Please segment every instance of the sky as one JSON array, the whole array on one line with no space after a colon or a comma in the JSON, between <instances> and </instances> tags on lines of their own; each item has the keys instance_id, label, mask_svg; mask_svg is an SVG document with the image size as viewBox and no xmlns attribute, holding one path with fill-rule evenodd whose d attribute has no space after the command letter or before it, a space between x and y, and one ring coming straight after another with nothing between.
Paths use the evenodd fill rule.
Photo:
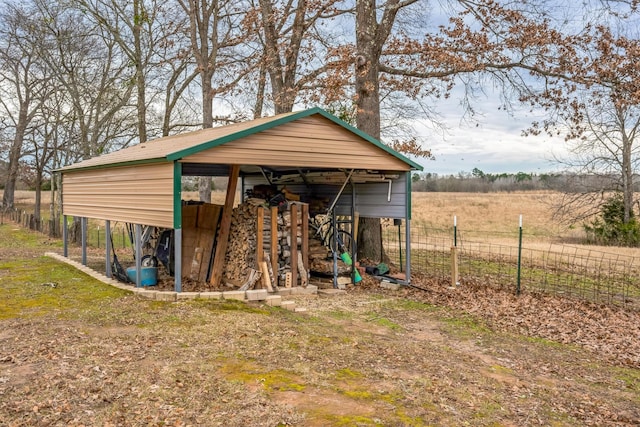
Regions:
<instances>
[{"instance_id":1,"label":"sky","mask_svg":"<svg viewBox=\"0 0 640 427\"><path fill-rule=\"evenodd\" d=\"M543 113L529 112L526 108L514 111L510 114L500 107L500 93L489 84L482 87L483 95L478 94L478 98L473 102L473 108L479 113L475 118L476 123L463 123L464 110L460 103L463 92L462 87L456 86L448 99L439 99L433 107L439 114L447 129L445 133L434 131L427 123L413 122L416 133L424 148L430 149L434 156L434 160L420 159L412 159L424 166L424 172L436 173L440 175L456 175L461 172L471 173L472 169L477 168L486 173L544 173L557 172L563 169L553 157L568 158L567 144L563 138L552 138L546 135L524 137L521 132L530 126L532 120L542 120ZM566 12L568 16L574 17L580 29L583 23L581 19L585 3L571 2L559 2L558 10L577 8L574 12ZM448 24L449 11L438 14L438 8L429 12L434 25ZM568 24L565 17L563 25ZM600 5L596 0L595 6ZM554 2L548 4L553 7Z\"/></svg>"},{"instance_id":2,"label":"sky","mask_svg":"<svg viewBox=\"0 0 640 427\"><path fill-rule=\"evenodd\" d=\"M415 130L424 147L431 150L435 159L414 159L424 167L424 172L436 173L440 175L456 175L461 172L470 173L475 167L485 173L544 173L557 172L561 169L553 157L567 157L566 144L562 138L552 138L546 135L522 137L522 131L527 128L535 117L529 112L515 111L511 114L498 109L498 102L488 98L478 100L474 107L479 113L475 118L475 123L466 123L462 121L463 109L455 99L440 102L437 107L446 128L445 132L435 132L428 124L418 121L414 123Z\"/></svg>"},{"instance_id":3,"label":"sky","mask_svg":"<svg viewBox=\"0 0 640 427\"><path fill-rule=\"evenodd\" d=\"M547 136L521 136L521 130L526 127L526 121L519 122L511 118L496 115L485 119L476 127L461 125L455 117L445 118L449 128L447 136L435 135L426 129L421 133L426 141L424 145L431 150L435 159L420 159L416 161L424 167L424 172L436 173L440 175L456 175L460 172L471 172L475 167L486 173L547 173L556 171L560 168L553 160L554 155L559 155L564 152L564 141L560 139L552 139ZM523 126L516 129L513 123L518 123Z\"/></svg>"}]
</instances>

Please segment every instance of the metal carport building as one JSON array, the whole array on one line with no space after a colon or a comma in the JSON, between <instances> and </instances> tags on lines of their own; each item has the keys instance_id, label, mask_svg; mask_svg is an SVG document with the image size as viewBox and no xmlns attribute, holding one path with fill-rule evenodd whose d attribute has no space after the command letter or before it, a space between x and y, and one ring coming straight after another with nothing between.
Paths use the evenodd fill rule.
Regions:
<instances>
[{"instance_id":1,"label":"metal carport building","mask_svg":"<svg viewBox=\"0 0 640 427\"><path fill-rule=\"evenodd\" d=\"M182 176L230 176L234 170L241 179L243 194L245 186L261 183L286 184L288 189L298 185L301 189L313 187L314 191L333 196L347 183L336 204L336 212L349 213L354 209L363 217L402 219L406 221L406 279L410 282L410 252L409 241L411 210L411 170L422 170L421 166L368 135L321 109L312 109L160 138L80 162L60 169L62 180L62 209L66 237L67 218L73 216L85 219L89 218L105 220L108 228L110 220L175 229L175 259L180 261L182 220L181 215L182 198L181 190ZM174 290L181 292L181 265L176 261ZM86 264L86 235L83 239L83 264ZM107 249L107 271L109 275L109 253ZM69 255L65 236L65 256Z\"/></svg>"}]
</instances>

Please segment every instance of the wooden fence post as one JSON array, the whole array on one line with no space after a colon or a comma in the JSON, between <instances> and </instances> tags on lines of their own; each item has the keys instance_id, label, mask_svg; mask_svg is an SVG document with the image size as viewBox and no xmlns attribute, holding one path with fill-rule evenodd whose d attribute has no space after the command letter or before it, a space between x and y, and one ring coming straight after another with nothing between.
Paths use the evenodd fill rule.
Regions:
<instances>
[{"instance_id":1,"label":"wooden fence post","mask_svg":"<svg viewBox=\"0 0 640 427\"><path fill-rule=\"evenodd\" d=\"M456 246L452 246L451 249L451 287L455 287L459 285L459 279L458 256L458 252Z\"/></svg>"}]
</instances>

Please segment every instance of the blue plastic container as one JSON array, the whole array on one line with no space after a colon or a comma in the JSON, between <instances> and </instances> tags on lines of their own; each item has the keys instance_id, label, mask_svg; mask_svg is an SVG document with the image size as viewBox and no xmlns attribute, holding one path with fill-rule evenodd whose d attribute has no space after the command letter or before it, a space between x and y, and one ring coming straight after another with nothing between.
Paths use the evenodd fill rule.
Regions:
<instances>
[{"instance_id":1,"label":"blue plastic container","mask_svg":"<svg viewBox=\"0 0 640 427\"><path fill-rule=\"evenodd\" d=\"M140 273L141 277L141 286L155 286L157 283L157 267L141 267ZM127 276L135 285L136 281L136 270L135 266L127 268Z\"/></svg>"}]
</instances>

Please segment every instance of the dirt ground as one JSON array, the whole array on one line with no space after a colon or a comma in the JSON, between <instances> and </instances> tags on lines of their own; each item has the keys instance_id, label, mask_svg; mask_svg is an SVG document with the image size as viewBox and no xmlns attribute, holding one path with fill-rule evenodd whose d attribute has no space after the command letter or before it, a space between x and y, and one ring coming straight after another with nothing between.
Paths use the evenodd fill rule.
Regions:
<instances>
[{"instance_id":1,"label":"dirt ground","mask_svg":"<svg viewBox=\"0 0 640 427\"><path fill-rule=\"evenodd\" d=\"M199 300L175 303L150 301L112 289L67 266L41 256L46 250L59 250L51 243L0 226L0 286L6 298L0 305L0 426L405 426L535 426L640 426L640 317L638 313L536 295L515 296L475 282L453 289L417 276L414 283L425 290L403 288L397 291L382 290L373 279L337 298L295 297L296 303L308 310L299 314L277 308L226 301Z\"/></svg>"}]
</instances>

